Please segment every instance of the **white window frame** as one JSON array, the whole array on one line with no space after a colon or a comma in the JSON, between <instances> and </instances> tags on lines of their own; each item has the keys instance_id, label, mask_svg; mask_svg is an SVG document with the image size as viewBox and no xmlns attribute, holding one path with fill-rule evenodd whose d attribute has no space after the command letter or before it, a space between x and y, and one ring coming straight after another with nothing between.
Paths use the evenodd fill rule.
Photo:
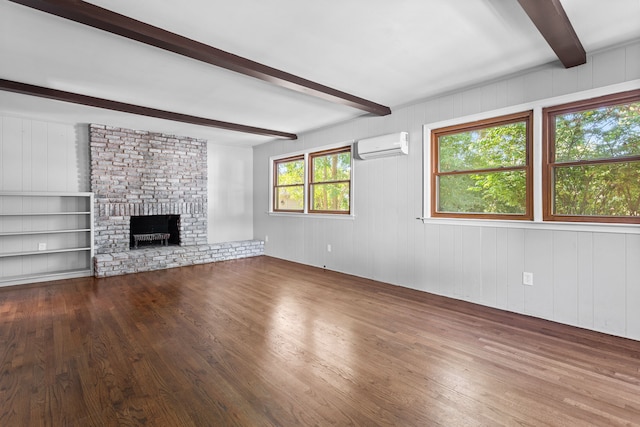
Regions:
<instances>
[{"instance_id":1,"label":"white window frame","mask_svg":"<svg viewBox=\"0 0 640 427\"><path fill-rule=\"evenodd\" d=\"M521 228L578 231L603 232L640 234L640 227L633 224L548 221L543 221L542 190L542 109L548 107L640 88L640 79L623 83L520 104L499 109L427 124L423 126L423 202L421 219L423 223L429 223L510 228ZM533 160L533 221L489 219L461 218L443 218L431 216L431 134L432 130L516 113L528 110L533 110Z\"/></svg>"},{"instance_id":2,"label":"white window frame","mask_svg":"<svg viewBox=\"0 0 640 427\"><path fill-rule=\"evenodd\" d=\"M354 140L350 140L339 143L333 144L293 152L289 152L282 154L269 157L269 207L268 214L272 216L301 217L316 218L349 219L355 219L355 213L354 192L355 184L354 151ZM350 214L334 213L313 213L309 212L308 200L309 178L308 168L310 165L310 154L345 147L351 147L351 160L350 169L351 173L350 182ZM274 210L274 162L280 160L301 155L304 155L304 208L303 212L287 212Z\"/></svg>"}]
</instances>

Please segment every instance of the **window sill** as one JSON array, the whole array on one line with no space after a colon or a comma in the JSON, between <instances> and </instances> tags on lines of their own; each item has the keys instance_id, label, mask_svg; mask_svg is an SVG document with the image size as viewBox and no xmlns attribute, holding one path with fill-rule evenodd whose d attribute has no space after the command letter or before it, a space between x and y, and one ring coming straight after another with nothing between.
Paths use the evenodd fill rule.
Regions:
<instances>
[{"instance_id":1,"label":"window sill","mask_svg":"<svg viewBox=\"0 0 640 427\"><path fill-rule=\"evenodd\" d=\"M327 214L309 213L287 212L265 212L270 216L293 217L315 219L317 218L322 219L331 219L354 220L355 216L353 213L349 214Z\"/></svg>"},{"instance_id":2,"label":"window sill","mask_svg":"<svg viewBox=\"0 0 640 427\"><path fill-rule=\"evenodd\" d=\"M632 224L604 223L569 222L549 221L497 220L467 219L465 218L440 218L427 217L423 218L415 218L427 224L487 227L525 229L547 230L560 231L587 232L613 233L628 234L640 234L640 226Z\"/></svg>"}]
</instances>

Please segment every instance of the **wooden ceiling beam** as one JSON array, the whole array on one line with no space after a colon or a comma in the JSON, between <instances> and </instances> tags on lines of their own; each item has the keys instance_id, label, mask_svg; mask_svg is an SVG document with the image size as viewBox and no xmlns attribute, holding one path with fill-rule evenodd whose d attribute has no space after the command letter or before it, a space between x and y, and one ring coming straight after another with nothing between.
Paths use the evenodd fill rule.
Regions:
<instances>
[{"instance_id":1,"label":"wooden ceiling beam","mask_svg":"<svg viewBox=\"0 0 640 427\"><path fill-rule=\"evenodd\" d=\"M332 102L359 109L378 116L391 114L390 108L364 99L314 82L250 60L165 30L80 0L10 0L10 1L134 40L220 67L265 81L275 85L317 97Z\"/></svg>"},{"instance_id":2,"label":"wooden ceiling beam","mask_svg":"<svg viewBox=\"0 0 640 427\"><path fill-rule=\"evenodd\" d=\"M559 0L517 0L533 22L562 63L565 68L581 65L586 63L586 53L580 41Z\"/></svg>"},{"instance_id":3,"label":"wooden ceiling beam","mask_svg":"<svg viewBox=\"0 0 640 427\"><path fill-rule=\"evenodd\" d=\"M0 79L0 90L78 104L93 107L156 118L215 128L289 140L296 140L298 135L290 133L227 122L194 116L121 102L48 88L8 80Z\"/></svg>"}]
</instances>

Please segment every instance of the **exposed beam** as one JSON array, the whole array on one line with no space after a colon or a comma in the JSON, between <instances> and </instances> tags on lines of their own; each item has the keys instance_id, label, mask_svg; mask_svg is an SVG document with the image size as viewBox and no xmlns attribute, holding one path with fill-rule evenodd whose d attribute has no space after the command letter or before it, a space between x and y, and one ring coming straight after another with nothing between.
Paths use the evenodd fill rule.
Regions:
<instances>
[{"instance_id":1,"label":"exposed beam","mask_svg":"<svg viewBox=\"0 0 640 427\"><path fill-rule=\"evenodd\" d=\"M581 65L586 63L586 53L559 0L517 0L533 22L562 63L567 68Z\"/></svg>"},{"instance_id":2,"label":"exposed beam","mask_svg":"<svg viewBox=\"0 0 640 427\"><path fill-rule=\"evenodd\" d=\"M223 68L250 76L276 85L323 99L362 110L382 117L391 113L390 108L373 102L311 81L230 53L145 23L80 0L9 0L23 5L96 28L163 49Z\"/></svg>"},{"instance_id":3,"label":"exposed beam","mask_svg":"<svg viewBox=\"0 0 640 427\"><path fill-rule=\"evenodd\" d=\"M78 104L117 111L150 117L228 130L284 139L297 139L297 135L290 133L227 122L194 116L168 111L110 100L38 86L2 79L0 79L0 90Z\"/></svg>"}]
</instances>

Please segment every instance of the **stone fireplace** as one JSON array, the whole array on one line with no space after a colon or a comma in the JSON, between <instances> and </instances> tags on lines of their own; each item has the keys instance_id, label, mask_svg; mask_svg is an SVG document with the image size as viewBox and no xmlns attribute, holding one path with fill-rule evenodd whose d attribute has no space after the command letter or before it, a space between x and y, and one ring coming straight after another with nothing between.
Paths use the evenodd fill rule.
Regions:
<instances>
[{"instance_id":1,"label":"stone fireplace","mask_svg":"<svg viewBox=\"0 0 640 427\"><path fill-rule=\"evenodd\" d=\"M95 203L94 210L95 274L99 277L174 267L263 254L264 247L262 241L250 241L207 244L207 145L205 140L181 137L91 124L90 127L91 183ZM155 232L147 230L136 234L172 234L167 245L163 242L141 243L146 238L139 238L137 249L132 231L132 223L135 228L138 220L145 217L173 218L173 233L164 230Z\"/></svg>"}]
</instances>

